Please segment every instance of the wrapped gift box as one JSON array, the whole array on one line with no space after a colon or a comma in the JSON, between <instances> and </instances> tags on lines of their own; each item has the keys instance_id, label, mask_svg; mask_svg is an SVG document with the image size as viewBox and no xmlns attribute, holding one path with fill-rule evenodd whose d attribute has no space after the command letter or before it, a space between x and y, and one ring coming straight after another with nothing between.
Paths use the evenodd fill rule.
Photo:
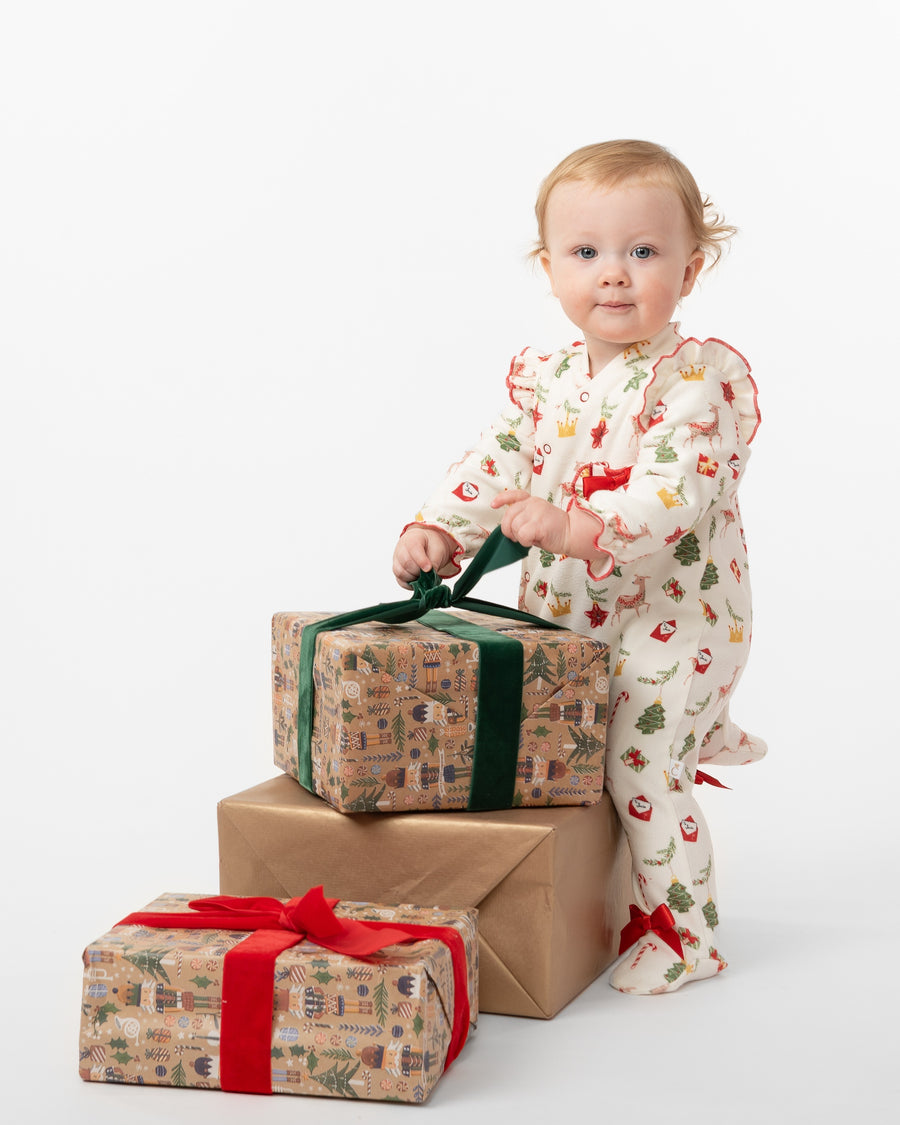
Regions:
<instances>
[{"instance_id":1,"label":"wrapped gift box","mask_svg":"<svg viewBox=\"0 0 900 1125\"><path fill-rule=\"evenodd\" d=\"M246 963L237 960L255 940L270 940L273 932L264 926L250 936L245 928L191 929L192 917L170 927L143 923L144 912L129 917L84 950L84 981L80 1041L80 1074L84 1080L423 1102L442 1074L456 1018L454 1049L478 1014L476 912L342 902L335 908L336 917L399 926L445 927L460 936L452 943L430 937L412 944L393 944L362 957L336 952L307 938L276 954L262 970L271 986L258 1011L245 1020L234 981ZM155 923L181 918L194 896L167 893L146 908ZM246 1078L235 1079L234 1058L243 1069L251 1052L257 1051L262 1089ZM462 1004L454 987L454 966L450 945L455 945L462 964ZM296 940L298 934L275 931L275 942ZM254 1019L258 1019L259 1042L249 1042ZM266 988L251 986L254 1005Z\"/></svg>"},{"instance_id":2,"label":"wrapped gift box","mask_svg":"<svg viewBox=\"0 0 900 1125\"><path fill-rule=\"evenodd\" d=\"M413 816L373 814L345 817L287 777L281 775L218 803L220 885L223 893L288 895L320 882L350 900L369 894L384 902L431 901L446 907L478 907L480 1011L550 1019L597 977L617 956L619 931L627 921L631 895L629 850L608 794L596 806L469 813L445 812Z\"/></svg>"},{"instance_id":3,"label":"wrapped gift box","mask_svg":"<svg viewBox=\"0 0 900 1125\"><path fill-rule=\"evenodd\" d=\"M608 646L568 630L528 625L481 613L461 612L446 616L521 642L523 671L521 703L510 698L507 709L512 752L503 784L484 786L484 769L497 769L498 744L476 745L479 696L496 689L490 682L479 684L479 645L421 621L387 625L369 621L319 635L315 641L312 737L298 740L299 655L303 628L326 614L277 613L272 620L274 763L343 812L402 812L452 809L591 804L599 801L603 790L608 674ZM299 760L306 746L311 757L304 773ZM472 793L489 793L474 803Z\"/></svg>"}]
</instances>

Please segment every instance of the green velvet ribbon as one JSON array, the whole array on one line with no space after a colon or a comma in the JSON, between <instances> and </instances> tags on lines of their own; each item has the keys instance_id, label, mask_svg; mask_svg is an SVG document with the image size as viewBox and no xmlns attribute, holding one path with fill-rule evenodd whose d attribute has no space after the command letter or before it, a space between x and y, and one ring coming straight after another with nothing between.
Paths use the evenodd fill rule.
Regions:
<instances>
[{"instance_id":1,"label":"green velvet ribbon","mask_svg":"<svg viewBox=\"0 0 900 1125\"><path fill-rule=\"evenodd\" d=\"M416 620L475 644L479 649L478 698L471 783L468 808L479 811L510 807L514 796L519 741L524 659L521 641L439 611L447 607L461 608L554 629L554 624L522 611L467 596L482 575L523 558L528 549L506 538L498 528L494 530L450 591L432 571L421 574L414 582L411 599L380 604L303 625L298 669L299 691L297 722L298 778L303 786L313 793L311 746L314 710L314 656L317 635L368 621L397 624Z\"/></svg>"}]
</instances>

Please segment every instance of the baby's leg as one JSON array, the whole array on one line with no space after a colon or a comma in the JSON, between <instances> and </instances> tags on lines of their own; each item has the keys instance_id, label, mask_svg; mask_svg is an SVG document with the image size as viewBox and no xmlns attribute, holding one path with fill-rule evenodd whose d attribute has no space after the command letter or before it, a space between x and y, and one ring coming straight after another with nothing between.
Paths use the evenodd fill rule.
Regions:
<instances>
[{"instance_id":1,"label":"baby's leg","mask_svg":"<svg viewBox=\"0 0 900 1125\"><path fill-rule=\"evenodd\" d=\"M712 976L725 967L716 944L717 915L713 851L706 822L693 796L699 746L704 730L686 729L684 694L676 689L667 693L664 686L645 684L619 676L614 682L613 717L610 725L607 758L607 785L627 835L633 858L634 917L622 934L627 956L614 971L610 984L622 991L643 994L673 991L688 981Z\"/></svg>"}]
</instances>

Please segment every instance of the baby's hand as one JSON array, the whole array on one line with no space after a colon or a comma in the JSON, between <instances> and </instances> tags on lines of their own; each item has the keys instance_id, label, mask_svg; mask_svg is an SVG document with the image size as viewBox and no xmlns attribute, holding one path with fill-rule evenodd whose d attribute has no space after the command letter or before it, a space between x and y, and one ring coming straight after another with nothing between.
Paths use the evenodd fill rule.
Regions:
<instances>
[{"instance_id":1,"label":"baby's hand","mask_svg":"<svg viewBox=\"0 0 900 1125\"><path fill-rule=\"evenodd\" d=\"M595 540L601 526L595 517L575 506L566 511L523 490L507 490L494 497L491 503L494 508L507 507L501 522L503 534L524 546L537 546L554 554L565 555L590 561L604 554L596 546Z\"/></svg>"},{"instance_id":2,"label":"baby's hand","mask_svg":"<svg viewBox=\"0 0 900 1125\"><path fill-rule=\"evenodd\" d=\"M504 490L491 500L492 508L506 508L501 521L503 534L524 546L536 546L555 554L564 554L568 529L568 521L566 513L549 502L533 496L526 490Z\"/></svg>"},{"instance_id":3,"label":"baby's hand","mask_svg":"<svg viewBox=\"0 0 900 1125\"><path fill-rule=\"evenodd\" d=\"M393 572L399 584L406 589L411 588L410 584L419 574L433 569L439 573L451 560L457 545L449 535L435 528L413 525L401 535L393 555Z\"/></svg>"}]
</instances>

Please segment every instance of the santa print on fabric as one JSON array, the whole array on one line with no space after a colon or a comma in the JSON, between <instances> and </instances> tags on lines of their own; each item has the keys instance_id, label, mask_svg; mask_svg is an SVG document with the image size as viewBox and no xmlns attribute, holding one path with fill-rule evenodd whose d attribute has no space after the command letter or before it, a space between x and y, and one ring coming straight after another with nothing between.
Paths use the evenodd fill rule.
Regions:
<instances>
[{"instance_id":1,"label":"santa print on fabric","mask_svg":"<svg viewBox=\"0 0 900 1125\"><path fill-rule=\"evenodd\" d=\"M463 481L457 488L453 490L453 494L457 496L463 501L470 502L477 499L480 491L477 485L468 481Z\"/></svg>"}]
</instances>

